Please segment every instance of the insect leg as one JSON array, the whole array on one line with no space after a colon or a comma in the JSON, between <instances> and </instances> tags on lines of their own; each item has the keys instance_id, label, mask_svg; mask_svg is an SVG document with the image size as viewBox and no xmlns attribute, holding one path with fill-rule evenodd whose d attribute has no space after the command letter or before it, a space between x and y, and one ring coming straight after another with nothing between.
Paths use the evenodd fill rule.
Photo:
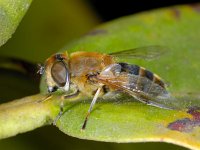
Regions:
<instances>
[{"instance_id":1,"label":"insect leg","mask_svg":"<svg viewBox=\"0 0 200 150\"><path fill-rule=\"evenodd\" d=\"M53 122L53 125L56 125L57 122L63 114L64 110L64 100L65 99L61 98L60 109L59 113L56 117Z\"/></svg>"},{"instance_id":2,"label":"insect leg","mask_svg":"<svg viewBox=\"0 0 200 150\"><path fill-rule=\"evenodd\" d=\"M64 112L64 101L70 98L72 98L78 95L79 94L79 90L76 90L76 92L72 94L68 95L63 95L61 98L60 109L59 113L56 117L53 122L53 125L56 125L57 122L63 114Z\"/></svg>"},{"instance_id":3,"label":"insect leg","mask_svg":"<svg viewBox=\"0 0 200 150\"><path fill-rule=\"evenodd\" d=\"M101 87L99 87L96 92L94 97L91 103L86 116L84 122L82 126L82 130L84 130L86 127L87 122L90 114L94 105L95 105L96 101L101 90Z\"/></svg>"},{"instance_id":4,"label":"insect leg","mask_svg":"<svg viewBox=\"0 0 200 150\"><path fill-rule=\"evenodd\" d=\"M46 94L45 97L40 100L36 101L38 103L44 102L50 99L52 96L51 94Z\"/></svg>"}]
</instances>

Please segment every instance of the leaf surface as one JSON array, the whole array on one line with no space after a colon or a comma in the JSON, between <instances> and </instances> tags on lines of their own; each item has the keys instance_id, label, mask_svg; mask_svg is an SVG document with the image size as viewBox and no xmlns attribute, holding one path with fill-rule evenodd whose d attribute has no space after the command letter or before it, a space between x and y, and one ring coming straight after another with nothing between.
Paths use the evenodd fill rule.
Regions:
<instances>
[{"instance_id":1,"label":"leaf surface","mask_svg":"<svg viewBox=\"0 0 200 150\"><path fill-rule=\"evenodd\" d=\"M90 104L91 100L86 100L82 99L82 102L68 106L64 114L61 118L57 125L59 129L67 134L80 138L93 140L119 142L133 142L156 141L168 142L173 143L194 149L200 149L200 118L200 114L199 110L200 102L199 96L200 86L200 72L199 68L200 64L199 58L200 52L200 47L199 43L200 39L200 30L199 26L200 22L199 4L194 5L188 5L172 7L145 12L130 16L121 18L107 23L93 30L83 37L66 46L63 50L69 53L76 51L96 51L104 53L109 53L123 50L152 45L159 45L168 47L169 51L164 55L157 59L150 61L143 59L134 59L130 60L121 59L120 61L136 64L144 67L154 72L163 78L169 85L168 89L176 100L169 100L170 105L178 106L179 110L167 110L146 105L136 101L125 98L117 101L113 101L108 99L104 101L99 101L92 112L85 131L81 131L81 127Z\"/></svg>"}]
</instances>

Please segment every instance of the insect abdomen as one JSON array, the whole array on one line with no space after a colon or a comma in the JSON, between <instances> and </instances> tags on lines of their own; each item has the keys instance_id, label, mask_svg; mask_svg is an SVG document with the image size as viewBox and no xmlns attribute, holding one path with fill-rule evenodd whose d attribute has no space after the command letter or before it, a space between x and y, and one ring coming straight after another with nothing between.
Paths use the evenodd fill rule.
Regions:
<instances>
[{"instance_id":1,"label":"insect abdomen","mask_svg":"<svg viewBox=\"0 0 200 150\"><path fill-rule=\"evenodd\" d=\"M145 69L146 68L140 67L139 74L139 76L144 77L145 77L155 83L164 88L165 88L165 84L164 83L160 78L159 76L155 74L150 71Z\"/></svg>"},{"instance_id":2,"label":"insect abdomen","mask_svg":"<svg viewBox=\"0 0 200 150\"><path fill-rule=\"evenodd\" d=\"M121 71L123 72L127 72L131 74L138 75L139 75L140 67L137 65L132 65L125 63L119 63L120 66L121 64Z\"/></svg>"},{"instance_id":3,"label":"insect abdomen","mask_svg":"<svg viewBox=\"0 0 200 150\"><path fill-rule=\"evenodd\" d=\"M147 93L151 93L153 92L155 88L160 87L161 89L165 89L165 85L163 81L160 78L160 77L148 70L147 70L144 68L137 65L132 65L125 63L119 63L121 66L121 70L122 72L126 72L130 74L136 75L137 76L136 80L133 80L133 78L129 78L132 79L128 82L130 82L130 87L131 89L135 89L140 90ZM158 91L157 89L156 91ZM154 94L156 94L155 92ZM159 94L158 92L157 94Z\"/></svg>"}]
</instances>

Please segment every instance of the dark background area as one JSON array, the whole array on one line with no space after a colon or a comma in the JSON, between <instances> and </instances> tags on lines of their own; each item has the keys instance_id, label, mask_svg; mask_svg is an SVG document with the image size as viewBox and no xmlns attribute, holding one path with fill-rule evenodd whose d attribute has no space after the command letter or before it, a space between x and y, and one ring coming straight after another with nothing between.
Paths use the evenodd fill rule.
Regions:
<instances>
[{"instance_id":1,"label":"dark background area","mask_svg":"<svg viewBox=\"0 0 200 150\"><path fill-rule=\"evenodd\" d=\"M165 1L157 0L152 1L144 0L131 0L123 0L116 1L118 0L113 1L107 0L88 0L88 1L92 6L94 9L103 20L103 21L107 21L123 16L132 14L146 10L163 7L181 4L187 4L199 2L198 0L169 0Z\"/></svg>"}]
</instances>

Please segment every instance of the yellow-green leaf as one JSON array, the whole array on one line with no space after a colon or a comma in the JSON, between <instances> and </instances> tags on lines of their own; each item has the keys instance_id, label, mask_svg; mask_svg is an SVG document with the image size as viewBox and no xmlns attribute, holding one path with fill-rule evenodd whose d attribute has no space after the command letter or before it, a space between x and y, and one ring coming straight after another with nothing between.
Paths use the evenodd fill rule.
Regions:
<instances>
[{"instance_id":1,"label":"yellow-green leaf","mask_svg":"<svg viewBox=\"0 0 200 150\"><path fill-rule=\"evenodd\" d=\"M87 34L86 36L66 46L64 50L69 52L80 51L96 51L106 53L151 45L160 45L168 47L169 51L158 59L148 61L143 59L123 60L123 61L139 65L145 67L161 76L169 85L168 89L177 100L169 100L172 105L178 106L180 110L167 110L146 105L131 99L122 99L119 101L112 101L108 99L102 102L100 101L96 104L88 122L87 129L81 132L81 127L83 123L86 113L91 101L85 100L77 104L73 104L68 107L63 115L57 125L59 129L67 134L80 138L93 140L119 142L131 142L152 141L169 142L195 149L200 149L200 115L199 108L200 104L199 95L200 87L199 72L200 60L199 62L200 49L199 40L200 30L199 26L200 22L200 18L199 5L186 5L150 11L118 19L105 24Z\"/></svg>"}]
</instances>

